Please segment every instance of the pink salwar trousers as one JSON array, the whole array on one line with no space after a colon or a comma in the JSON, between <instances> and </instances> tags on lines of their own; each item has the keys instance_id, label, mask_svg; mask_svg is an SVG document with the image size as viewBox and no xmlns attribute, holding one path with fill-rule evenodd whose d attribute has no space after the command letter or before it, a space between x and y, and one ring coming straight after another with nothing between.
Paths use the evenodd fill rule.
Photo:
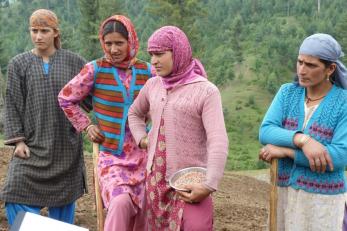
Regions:
<instances>
[{"instance_id":1,"label":"pink salwar trousers","mask_svg":"<svg viewBox=\"0 0 347 231\"><path fill-rule=\"evenodd\" d=\"M134 204L129 194L127 193L125 194L121 194L113 198L110 203L107 213L106 219L105 220L104 231L143 231L147 229L145 219L144 209L141 209Z\"/></svg>"}]
</instances>

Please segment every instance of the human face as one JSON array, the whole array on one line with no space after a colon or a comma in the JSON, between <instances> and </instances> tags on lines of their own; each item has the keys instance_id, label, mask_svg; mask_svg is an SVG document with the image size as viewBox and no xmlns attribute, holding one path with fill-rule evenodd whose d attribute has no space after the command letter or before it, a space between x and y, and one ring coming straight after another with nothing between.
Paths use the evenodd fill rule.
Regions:
<instances>
[{"instance_id":1,"label":"human face","mask_svg":"<svg viewBox=\"0 0 347 231\"><path fill-rule=\"evenodd\" d=\"M48 27L30 27L30 33L32 41L35 46L36 49L40 52L45 52L55 48L54 45L54 38L58 36L58 32L52 28Z\"/></svg>"},{"instance_id":2,"label":"human face","mask_svg":"<svg viewBox=\"0 0 347 231\"><path fill-rule=\"evenodd\" d=\"M104 41L106 53L110 54L114 63L120 63L122 62L127 58L128 54L128 42L126 38L124 36L117 32L111 32L113 33L109 33L104 36Z\"/></svg>"},{"instance_id":3,"label":"human face","mask_svg":"<svg viewBox=\"0 0 347 231\"><path fill-rule=\"evenodd\" d=\"M151 63L154 67L158 76L165 77L171 74L171 73L173 69L173 59L172 52L170 51L163 51L159 52L152 52L150 53L151 57Z\"/></svg>"},{"instance_id":4,"label":"human face","mask_svg":"<svg viewBox=\"0 0 347 231\"><path fill-rule=\"evenodd\" d=\"M308 88L319 86L325 84L330 83L327 79L334 71L337 65L333 64L328 67L327 67L316 57L308 55L304 55L302 54L298 56L297 63L297 72L299 83L301 86L306 87L310 87Z\"/></svg>"}]
</instances>

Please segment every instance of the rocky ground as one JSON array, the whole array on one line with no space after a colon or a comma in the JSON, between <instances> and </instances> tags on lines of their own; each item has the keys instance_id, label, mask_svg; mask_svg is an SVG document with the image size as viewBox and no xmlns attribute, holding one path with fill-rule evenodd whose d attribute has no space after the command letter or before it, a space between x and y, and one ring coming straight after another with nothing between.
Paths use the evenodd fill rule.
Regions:
<instances>
[{"instance_id":1,"label":"rocky ground","mask_svg":"<svg viewBox=\"0 0 347 231\"><path fill-rule=\"evenodd\" d=\"M214 214L216 231L258 231L267 230L266 225L268 210L269 184L262 180L254 179L256 178L236 174L232 172L226 172L220 187L220 190L213 195L214 199L215 209ZM92 158L86 155L86 163L88 171L88 181L90 193L86 195L77 201L76 216L76 225L88 228L91 231L96 231L96 216L94 199L93 182L92 178L93 170ZM7 172L7 165L11 154L11 150L4 148L0 148L0 185L2 185ZM6 219L4 212L4 204L0 202L0 231L7 230Z\"/></svg>"}]
</instances>

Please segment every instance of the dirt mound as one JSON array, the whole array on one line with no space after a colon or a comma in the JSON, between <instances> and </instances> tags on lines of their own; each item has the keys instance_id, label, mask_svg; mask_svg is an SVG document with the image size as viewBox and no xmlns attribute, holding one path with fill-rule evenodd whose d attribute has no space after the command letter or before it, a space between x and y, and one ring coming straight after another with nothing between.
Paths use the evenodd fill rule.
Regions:
<instances>
[{"instance_id":1,"label":"dirt mound","mask_svg":"<svg viewBox=\"0 0 347 231\"><path fill-rule=\"evenodd\" d=\"M236 175L231 172L226 172L218 192L213 195L215 207L214 215L215 219L215 224L214 226L216 231L257 231L266 230L266 225L268 209L269 184L246 176ZM91 156L85 156L87 169L89 193L85 195L77 201L76 215L75 224L87 228L91 231L96 231L96 216L94 199L93 174L93 166ZM7 171L7 165L12 153L11 149L5 148L0 148L0 184L2 187ZM7 230L7 223L4 211L4 203L0 203L0 230Z\"/></svg>"}]
</instances>

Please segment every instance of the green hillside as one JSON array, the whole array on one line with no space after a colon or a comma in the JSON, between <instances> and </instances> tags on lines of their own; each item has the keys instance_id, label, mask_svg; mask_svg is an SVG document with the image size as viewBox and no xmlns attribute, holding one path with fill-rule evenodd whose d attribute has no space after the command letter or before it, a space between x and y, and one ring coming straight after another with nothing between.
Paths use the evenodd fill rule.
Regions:
<instances>
[{"instance_id":1,"label":"green hillside","mask_svg":"<svg viewBox=\"0 0 347 231\"><path fill-rule=\"evenodd\" d=\"M268 91L259 86L256 75L249 70L245 64L235 72L236 76L229 84L221 89L224 110L230 145L229 149L228 164L228 169L249 169L262 168L265 166L262 162L258 161L257 155L260 145L258 142L258 130L264 113L272 98Z\"/></svg>"}]
</instances>

